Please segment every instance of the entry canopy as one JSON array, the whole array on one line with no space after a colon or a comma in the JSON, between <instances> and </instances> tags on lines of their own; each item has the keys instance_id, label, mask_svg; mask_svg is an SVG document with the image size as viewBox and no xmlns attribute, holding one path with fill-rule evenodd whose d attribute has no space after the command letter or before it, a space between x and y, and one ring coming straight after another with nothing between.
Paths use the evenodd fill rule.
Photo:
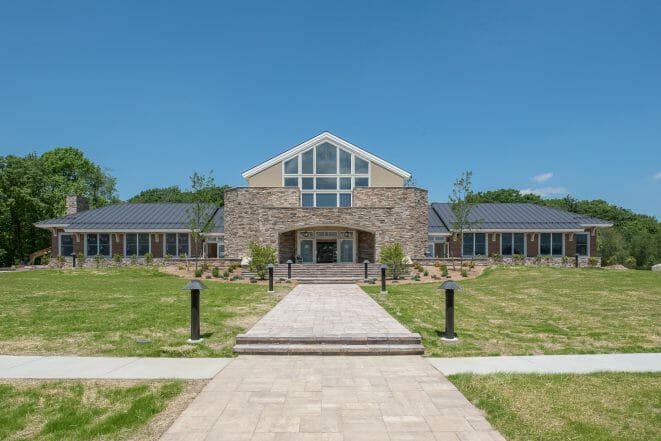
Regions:
<instances>
[{"instance_id":1,"label":"entry canopy","mask_svg":"<svg viewBox=\"0 0 661 441\"><path fill-rule=\"evenodd\" d=\"M451 280L446 280L448 281L444 281L440 286L440 289L449 290L459 290L461 289L459 285L455 281Z\"/></svg>"},{"instance_id":2,"label":"entry canopy","mask_svg":"<svg viewBox=\"0 0 661 441\"><path fill-rule=\"evenodd\" d=\"M198 280L194 279L189 282L186 286L181 289L183 290L197 290L208 289L207 286Z\"/></svg>"}]
</instances>

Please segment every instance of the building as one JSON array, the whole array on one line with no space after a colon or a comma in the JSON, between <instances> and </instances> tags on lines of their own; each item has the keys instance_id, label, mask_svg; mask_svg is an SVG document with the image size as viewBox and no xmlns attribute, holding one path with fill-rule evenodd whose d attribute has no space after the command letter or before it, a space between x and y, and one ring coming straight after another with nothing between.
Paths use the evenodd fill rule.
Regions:
<instances>
[{"instance_id":1,"label":"building","mask_svg":"<svg viewBox=\"0 0 661 441\"><path fill-rule=\"evenodd\" d=\"M224 208L210 208L207 215L210 228L199 250L192 240L189 219L192 205L167 203L149 204L118 204L88 211L85 201L75 196L68 197L66 216L41 222L35 226L52 231L52 256L71 255L141 257L149 253L155 258L167 256L197 256L201 250L207 257L242 261L247 255L251 241L275 247L280 264L290 260L302 263L347 263L377 262L380 250L385 244L400 243L411 260L420 260L464 256L477 259L490 257L556 260L568 256L597 257L597 229L612 226L608 222L533 204L479 204L472 211L473 229L463 234L463 244L454 229L454 216L448 203L428 203L427 190L407 186L411 173L328 132L325 132L243 172L248 186L226 190Z\"/></svg>"}]
</instances>

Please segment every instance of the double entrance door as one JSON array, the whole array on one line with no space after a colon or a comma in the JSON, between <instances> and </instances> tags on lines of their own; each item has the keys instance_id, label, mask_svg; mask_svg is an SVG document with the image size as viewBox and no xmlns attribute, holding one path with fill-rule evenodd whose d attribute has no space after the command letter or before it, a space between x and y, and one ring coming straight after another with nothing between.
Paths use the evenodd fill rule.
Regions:
<instances>
[{"instance_id":1,"label":"double entrance door","mask_svg":"<svg viewBox=\"0 0 661 441\"><path fill-rule=\"evenodd\" d=\"M353 232L348 233L328 232L311 232L304 235L308 237L299 237L299 255L303 263L354 263L354 243Z\"/></svg>"}]
</instances>

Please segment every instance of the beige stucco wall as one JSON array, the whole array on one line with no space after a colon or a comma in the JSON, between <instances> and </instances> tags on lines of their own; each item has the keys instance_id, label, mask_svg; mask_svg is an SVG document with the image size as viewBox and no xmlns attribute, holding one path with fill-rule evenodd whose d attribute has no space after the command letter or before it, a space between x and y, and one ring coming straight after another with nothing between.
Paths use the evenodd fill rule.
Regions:
<instances>
[{"instance_id":1,"label":"beige stucco wall","mask_svg":"<svg viewBox=\"0 0 661 441\"><path fill-rule=\"evenodd\" d=\"M404 186L404 179L396 174L378 165L371 161L371 166L370 187L400 187Z\"/></svg>"},{"instance_id":2,"label":"beige stucco wall","mask_svg":"<svg viewBox=\"0 0 661 441\"><path fill-rule=\"evenodd\" d=\"M249 187L282 187L283 184L282 179L282 162L278 162L272 166L248 178L247 179Z\"/></svg>"}]
</instances>

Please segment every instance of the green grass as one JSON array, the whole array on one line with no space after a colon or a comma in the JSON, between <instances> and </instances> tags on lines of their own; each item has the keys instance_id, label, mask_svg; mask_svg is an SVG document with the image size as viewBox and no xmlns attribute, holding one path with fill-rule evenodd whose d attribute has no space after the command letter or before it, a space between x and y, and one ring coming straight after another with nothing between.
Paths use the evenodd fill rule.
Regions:
<instances>
[{"instance_id":1,"label":"green grass","mask_svg":"<svg viewBox=\"0 0 661 441\"><path fill-rule=\"evenodd\" d=\"M201 291L201 331L205 340L199 345L185 344L190 334L190 293L181 289L187 281L152 269L138 268L111 268L96 270L88 269L72 271L35 271L0 274L0 354L57 354L135 356L231 356L235 336L244 331L278 302L286 288L278 287L278 294L267 294L265 286L257 284L204 282L210 289Z\"/></svg>"},{"instance_id":2,"label":"green grass","mask_svg":"<svg viewBox=\"0 0 661 441\"><path fill-rule=\"evenodd\" d=\"M11 440L116 440L134 438L138 430L142 428L157 414L164 410L168 403L179 395L184 389L184 382L178 381L119 384L107 382L73 381L41 382L0 382L0 440Z\"/></svg>"},{"instance_id":3,"label":"green grass","mask_svg":"<svg viewBox=\"0 0 661 441\"><path fill-rule=\"evenodd\" d=\"M567 269L516 267L499 267L486 270L484 274L475 279L459 281L462 290L455 293L455 312L456 332L460 340L454 344L443 343L440 338L444 330L444 294L438 288L440 283L388 285L388 295L379 295L379 287L370 286L363 288L398 320L414 332L420 333L428 356L447 356L644 352L661 352L661 274L648 271L621 271L590 269Z\"/></svg>"},{"instance_id":4,"label":"green grass","mask_svg":"<svg viewBox=\"0 0 661 441\"><path fill-rule=\"evenodd\" d=\"M661 374L599 373L583 375L475 375L463 374L449 377L464 395L486 413L489 421L510 441L566 441L579 440L646 441L661 440Z\"/></svg>"}]
</instances>

